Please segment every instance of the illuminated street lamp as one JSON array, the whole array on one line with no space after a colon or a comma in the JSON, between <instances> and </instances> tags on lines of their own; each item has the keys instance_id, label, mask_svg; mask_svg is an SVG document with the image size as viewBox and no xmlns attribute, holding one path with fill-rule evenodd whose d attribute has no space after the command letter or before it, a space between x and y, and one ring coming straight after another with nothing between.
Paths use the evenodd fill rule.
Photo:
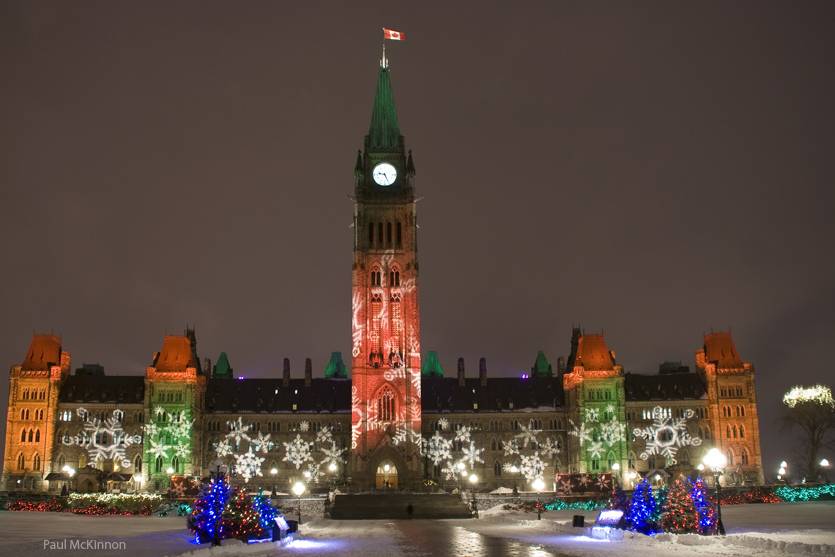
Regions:
<instances>
[{"instance_id":1,"label":"illuminated street lamp","mask_svg":"<svg viewBox=\"0 0 835 557\"><path fill-rule=\"evenodd\" d=\"M538 520L541 520L541 514L542 506L540 498L540 495L545 486L543 479L538 477L533 481L531 485L537 492L537 508Z\"/></svg>"},{"instance_id":2,"label":"illuminated street lamp","mask_svg":"<svg viewBox=\"0 0 835 557\"><path fill-rule=\"evenodd\" d=\"M276 485L275 480L277 473L278 475L278 470L276 467L272 467L270 471L270 474L272 478L272 497L276 497Z\"/></svg>"},{"instance_id":3,"label":"illuminated street lamp","mask_svg":"<svg viewBox=\"0 0 835 557\"><path fill-rule=\"evenodd\" d=\"M166 472L169 476L174 474L175 471L174 468L169 466L166 470Z\"/></svg>"},{"instance_id":4,"label":"illuminated street lamp","mask_svg":"<svg viewBox=\"0 0 835 557\"><path fill-rule=\"evenodd\" d=\"M298 524L301 525L302 523L301 508L301 497L305 490L305 485L302 481L297 481L292 487L293 493L297 496L298 502Z\"/></svg>"},{"instance_id":5,"label":"illuminated street lamp","mask_svg":"<svg viewBox=\"0 0 835 557\"><path fill-rule=\"evenodd\" d=\"M475 489L473 489L471 493L471 510L475 518L479 518L478 513L477 501L475 493ZM474 486L478 483L479 477L474 473L470 474L468 479L470 483Z\"/></svg>"},{"instance_id":6,"label":"illuminated street lamp","mask_svg":"<svg viewBox=\"0 0 835 557\"><path fill-rule=\"evenodd\" d=\"M334 462L332 460L328 466L328 468L329 472L334 473L337 471L337 464Z\"/></svg>"},{"instance_id":7,"label":"illuminated street lamp","mask_svg":"<svg viewBox=\"0 0 835 557\"><path fill-rule=\"evenodd\" d=\"M828 459L824 458L820 460L819 465L821 467L824 481L828 482L828 470L830 466L830 463Z\"/></svg>"},{"instance_id":8,"label":"illuminated street lamp","mask_svg":"<svg viewBox=\"0 0 835 557\"><path fill-rule=\"evenodd\" d=\"M611 465L612 475L612 495L614 499L616 491L616 486L618 485L619 479L620 464L616 462Z\"/></svg>"},{"instance_id":9,"label":"illuminated street lamp","mask_svg":"<svg viewBox=\"0 0 835 557\"><path fill-rule=\"evenodd\" d=\"M724 453L719 449L714 447L707 452L703 459L704 464L712 471L714 478L716 493L717 515L717 533L720 535L725 535L725 529L722 521L721 512L721 490L719 478L727 464L727 459Z\"/></svg>"}]
</instances>

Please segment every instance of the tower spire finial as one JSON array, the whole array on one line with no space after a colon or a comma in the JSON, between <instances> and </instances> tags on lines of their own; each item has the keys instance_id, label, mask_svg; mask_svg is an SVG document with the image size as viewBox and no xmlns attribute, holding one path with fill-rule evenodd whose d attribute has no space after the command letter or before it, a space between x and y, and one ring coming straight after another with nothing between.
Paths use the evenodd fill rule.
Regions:
<instances>
[{"instance_id":1,"label":"tower spire finial","mask_svg":"<svg viewBox=\"0 0 835 557\"><path fill-rule=\"evenodd\" d=\"M382 69L387 69L389 65L387 57L386 58L385 39L382 44L382 56L380 61L380 65Z\"/></svg>"}]
</instances>

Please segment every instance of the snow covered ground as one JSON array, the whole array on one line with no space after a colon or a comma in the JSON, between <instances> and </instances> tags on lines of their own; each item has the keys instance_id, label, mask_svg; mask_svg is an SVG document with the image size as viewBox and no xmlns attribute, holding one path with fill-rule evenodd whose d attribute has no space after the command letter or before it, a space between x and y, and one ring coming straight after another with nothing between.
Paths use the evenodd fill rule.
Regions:
<instances>
[{"instance_id":1,"label":"snow covered ground","mask_svg":"<svg viewBox=\"0 0 835 557\"><path fill-rule=\"evenodd\" d=\"M589 525L597 513L568 511L548 512L539 521L533 513L504 512L497 509L483 512L480 520L408 521L349 521L315 520L303 526L302 536L287 546L269 543L248 546L227 539L219 549L190 544L183 517L91 517L60 513L0 512L0 555L12 557L55 555L57 550L44 549L44 540L59 541L64 539L124 541L127 548L120 550L58 550L62 556L93 555L97 557L124 556L151 557L180 555L184 557L260 557L270 555L377 557L449 555L457 557L513 555L523 557L610 555L640 555L646 557L766 556L809 555L835 557L835 502L729 506L722 509L728 534L725 538L688 535L659 535L654 538L628 533L619 541L603 541L587 537L585 531L570 526L573 514L584 514Z\"/></svg>"}]
</instances>

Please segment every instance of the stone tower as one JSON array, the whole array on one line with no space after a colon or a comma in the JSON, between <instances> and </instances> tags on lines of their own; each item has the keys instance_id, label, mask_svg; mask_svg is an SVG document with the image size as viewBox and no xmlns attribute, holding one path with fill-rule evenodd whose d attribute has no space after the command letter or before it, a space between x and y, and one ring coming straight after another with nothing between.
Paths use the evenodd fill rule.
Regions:
<instances>
[{"instance_id":1,"label":"stone tower","mask_svg":"<svg viewBox=\"0 0 835 557\"><path fill-rule=\"evenodd\" d=\"M383 57L380 64L370 126L364 142L364 149L358 153L354 170L355 180L353 225L352 318L352 419L351 458L352 480L357 488L415 487L421 479L421 464L418 452L421 416L420 381L420 338L418 296L417 231L414 185L415 170L410 150L407 154L398 123L387 60Z\"/></svg>"},{"instance_id":2,"label":"stone tower","mask_svg":"<svg viewBox=\"0 0 835 557\"><path fill-rule=\"evenodd\" d=\"M702 348L696 352L696 366L704 375L709 403L708 409L713 439L717 447L724 451L728 460L725 480L731 483L753 482L760 486L764 480L762 468L758 419L754 381L754 368L751 363L742 360L737 351L731 333L723 331L705 334Z\"/></svg>"},{"instance_id":3,"label":"stone tower","mask_svg":"<svg viewBox=\"0 0 835 557\"><path fill-rule=\"evenodd\" d=\"M34 334L24 362L11 368L3 472L4 483L0 489L13 490L44 490L48 487L43 481L51 466L57 417L58 396L61 384L70 372L71 358L69 353L63 349L60 337L50 334Z\"/></svg>"}]
</instances>

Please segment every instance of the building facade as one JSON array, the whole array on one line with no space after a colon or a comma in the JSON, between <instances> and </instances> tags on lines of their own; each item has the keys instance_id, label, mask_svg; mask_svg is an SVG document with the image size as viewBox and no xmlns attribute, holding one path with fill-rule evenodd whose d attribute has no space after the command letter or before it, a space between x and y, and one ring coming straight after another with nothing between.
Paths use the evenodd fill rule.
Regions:
<instances>
[{"instance_id":1,"label":"building facade","mask_svg":"<svg viewBox=\"0 0 835 557\"><path fill-rule=\"evenodd\" d=\"M753 366L740 357L729 332L707 333L695 355L695 372L680 363L663 363L656 374L626 373L602 335L573 329L567 357L558 359L556 371L540 351L529 374L518 377L490 377L485 359L479 361L477 374L467 374L464 360L459 358L455 376L447 376L434 352L421 359L414 161L399 128L388 64L384 57L379 70L370 126L354 168L352 303L352 348L349 366L334 352L321 377L314 377L311 359L295 374L288 359L274 378L236 378L228 356L222 352L214 365L199 358L195 330L165 337L142 375L108 375L100 365L83 365L71 373L71 358L58 336L35 334L22 363L11 368L2 482L7 491L31 491L170 490L179 478L202 478L219 469L256 488L284 490L297 479L323 489L338 483L344 489L420 489L433 484L449 488L462 482L455 465L481 488L510 487L526 489L534 476L556 490L559 474L616 474L627 488L640 475L664 476L693 470L709 447L720 447L728 457L727 483L763 483Z\"/></svg>"}]
</instances>

